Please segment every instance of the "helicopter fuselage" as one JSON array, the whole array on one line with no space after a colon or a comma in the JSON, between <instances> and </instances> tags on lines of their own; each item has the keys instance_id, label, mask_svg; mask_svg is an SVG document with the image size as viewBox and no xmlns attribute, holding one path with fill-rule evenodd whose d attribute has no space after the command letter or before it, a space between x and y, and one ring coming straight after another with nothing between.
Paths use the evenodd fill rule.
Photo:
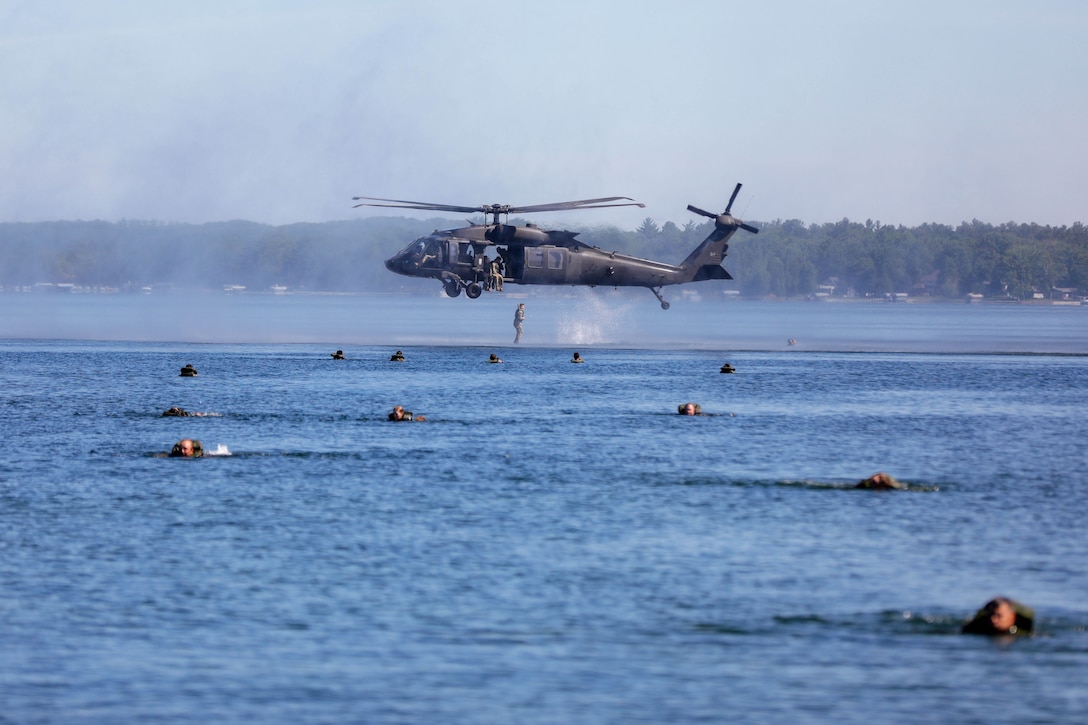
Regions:
<instances>
[{"instance_id":1,"label":"helicopter fuselage","mask_svg":"<svg viewBox=\"0 0 1088 725\"><path fill-rule=\"evenodd\" d=\"M505 269L505 281L521 284L552 285L595 285L653 287L680 283L684 274L684 268L607 251L575 241L568 244L555 244L546 239L530 240L511 240L504 246L496 245L474 232L485 227L472 227L466 229L439 231L418 239L384 263L389 270L407 276L447 279L451 274L469 282L490 271L482 268L484 257L490 261L501 255ZM537 231L520 228L518 232ZM528 247L524 242L536 244Z\"/></svg>"},{"instance_id":2,"label":"helicopter fuselage","mask_svg":"<svg viewBox=\"0 0 1088 725\"><path fill-rule=\"evenodd\" d=\"M449 296L458 296L463 289L470 298L477 298L486 289L501 289L506 282L528 285L636 286L650 288L665 310L669 306L659 293L663 286L714 279L733 279L721 265L727 251L729 238L740 228L754 233L758 230L732 217L729 210L741 187L738 183L724 213L716 215L691 206L689 210L714 219L714 230L679 266L607 251L578 241L576 232L541 229L533 224L517 226L500 223L497 216L515 211L546 211L569 207L594 208L625 196L528 207L508 208L498 205L478 209L496 217L495 221L451 230L440 230L419 238L384 263L389 270L402 275L439 279ZM448 210L474 210L468 207L457 207L390 200L377 200L390 203L362 205ZM496 260L502 275L494 274Z\"/></svg>"}]
</instances>

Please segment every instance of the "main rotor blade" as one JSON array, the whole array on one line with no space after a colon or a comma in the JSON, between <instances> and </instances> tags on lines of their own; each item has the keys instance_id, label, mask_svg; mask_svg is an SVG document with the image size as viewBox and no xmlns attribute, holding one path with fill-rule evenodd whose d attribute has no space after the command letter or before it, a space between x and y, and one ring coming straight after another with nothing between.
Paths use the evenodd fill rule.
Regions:
<instances>
[{"instance_id":1,"label":"main rotor blade","mask_svg":"<svg viewBox=\"0 0 1088 725\"><path fill-rule=\"evenodd\" d=\"M759 229L745 223L739 223L739 228L743 229L754 234L759 234Z\"/></svg>"},{"instance_id":2,"label":"main rotor blade","mask_svg":"<svg viewBox=\"0 0 1088 725\"><path fill-rule=\"evenodd\" d=\"M463 213L473 213L481 211L481 207L471 207L456 205L441 204L360 196L356 196L352 199L356 201L369 200L353 206L354 209L363 206L401 208L422 210L445 211ZM382 204L368 202L391 202Z\"/></svg>"},{"instance_id":3,"label":"main rotor blade","mask_svg":"<svg viewBox=\"0 0 1088 725\"><path fill-rule=\"evenodd\" d=\"M737 183L735 188L731 196L725 209L725 214L730 214L732 205L734 202L741 189L742 185L741 183Z\"/></svg>"},{"instance_id":4,"label":"main rotor blade","mask_svg":"<svg viewBox=\"0 0 1088 725\"><path fill-rule=\"evenodd\" d=\"M544 212L549 211L632 206L645 207L642 203L635 202L628 197L610 197L536 205L516 207L498 204L487 204L476 206L466 206L360 196L355 196L353 200L362 202L353 206L354 209L362 206L470 213L499 214ZM626 203L608 203L618 201Z\"/></svg>"},{"instance_id":5,"label":"main rotor blade","mask_svg":"<svg viewBox=\"0 0 1088 725\"><path fill-rule=\"evenodd\" d=\"M401 208L401 209L420 210L446 211L462 213L473 213L479 209L454 206L436 205L417 205L395 204L363 203L358 203L351 208L368 207Z\"/></svg>"},{"instance_id":6,"label":"main rotor blade","mask_svg":"<svg viewBox=\"0 0 1088 725\"><path fill-rule=\"evenodd\" d=\"M550 211L633 206L644 208L644 204L636 202L628 197L607 197L601 198L517 207L509 207L509 213L529 213ZM607 203L621 201L626 203Z\"/></svg>"}]
</instances>

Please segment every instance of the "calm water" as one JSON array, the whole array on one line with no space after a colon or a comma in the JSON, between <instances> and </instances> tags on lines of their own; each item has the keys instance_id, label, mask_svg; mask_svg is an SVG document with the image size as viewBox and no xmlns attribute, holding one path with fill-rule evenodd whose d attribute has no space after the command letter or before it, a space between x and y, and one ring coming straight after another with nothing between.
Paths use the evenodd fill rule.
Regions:
<instances>
[{"instance_id":1,"label":"calm water","mask_svg":"<svg viewBox=\"0 0 1088 725\"><path fill-rule=\"evenodd\" d=\"M1088 542L1082 521L1088 506L1088 309L911 305L675 304L669 312L627 297L615 309L569 298L465 301L346 298L210 298L190 304L146 298L136 309L111 299L0 295L0 397L9 445L0 470L0 722L921 722L1078 722L1088 717ZM1039 636L1009 644L957 635L962 620L996 593L1016 597L1037 608ZM877 470L891 471L911 490L885 493L852 490L852 482ZM182 436L224 454L187 461L160 457ZM529 307L525 347L509 347L516 301ZM398 401L431 421L391 425L384 414ZM699 401L709 416L684 419L674 411L685 400ZM158 415L172 405L216 415L178 419ZM186 362L200 370L197 379L177 376ZM408 362L387 362L395 344ZM569 364L574 344L588 362ZM33 318L37 336L18 329ZM738 373L717 372L727 359ZM492 351L507 362L487 366Z\"/></svg>"}]
</instances>

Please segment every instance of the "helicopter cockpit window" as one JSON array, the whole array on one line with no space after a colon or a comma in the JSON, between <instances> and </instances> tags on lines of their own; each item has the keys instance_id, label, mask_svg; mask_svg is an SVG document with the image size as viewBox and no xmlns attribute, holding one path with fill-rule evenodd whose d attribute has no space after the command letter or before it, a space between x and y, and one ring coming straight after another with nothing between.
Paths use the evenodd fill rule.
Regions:
<instances>
[{"instance_id":1,"label":"helicopter cockpit window","mask_svg":"<svg viewBox=\"0 0 1088 725\"><path fill-rule=\"evenodd\" d=\"M563 254L562 250L555 249L547 251L547 260L549 269L563 269Z\"/></svg>"},{"instance_id":2,"label":"helicopter cockpit window","mask_svg":"<svg viewBox=\"0 0 1088 725\"><path fill-rule=\"evenodd\" d=\"M442 264L443 244L438 240L431 240L426 242L421 261L421 266L438 266Z\"/></svg>"},{"instance_id":3,"label":"helicopter cockpit window","mask_svg":"<svg viewBox=\"0 0 1088 725\"><path fill-rule=\"evenodd\" d=\"M544 268L544 250L533 248L526 248L525 261L527 267L532 268Z\"/></svg>"}]
</instances>

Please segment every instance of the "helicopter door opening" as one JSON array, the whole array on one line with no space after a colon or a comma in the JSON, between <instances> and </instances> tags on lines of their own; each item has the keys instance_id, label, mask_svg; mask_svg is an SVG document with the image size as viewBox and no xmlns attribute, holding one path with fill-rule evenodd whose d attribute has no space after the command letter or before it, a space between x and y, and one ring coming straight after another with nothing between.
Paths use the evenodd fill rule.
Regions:
<instances>
[{"instance_id":1,"label":"helicopter door opening","mask_svg":"<svg viewBox=\"0 0 1088 725\"><path fill-rule=\"evenodd\" d=\"M467 242L454 242L450 245L456 248L456 258L458 263L472 267L474 264L474 259L475 255L473 245Z\"/></svg>"},{"instance_id":2,"label":"helicopter door opening","mask_svg":"<svg viewBox=\"0 0 1088 725\"><path fill-rule=\"evenodd\" d=\"M525 247L521 246L510 246L504 251L503 256L506 266L506 274L509 279L516 281L523 279L526 260Z\"/></svg>"}]
</instances>

